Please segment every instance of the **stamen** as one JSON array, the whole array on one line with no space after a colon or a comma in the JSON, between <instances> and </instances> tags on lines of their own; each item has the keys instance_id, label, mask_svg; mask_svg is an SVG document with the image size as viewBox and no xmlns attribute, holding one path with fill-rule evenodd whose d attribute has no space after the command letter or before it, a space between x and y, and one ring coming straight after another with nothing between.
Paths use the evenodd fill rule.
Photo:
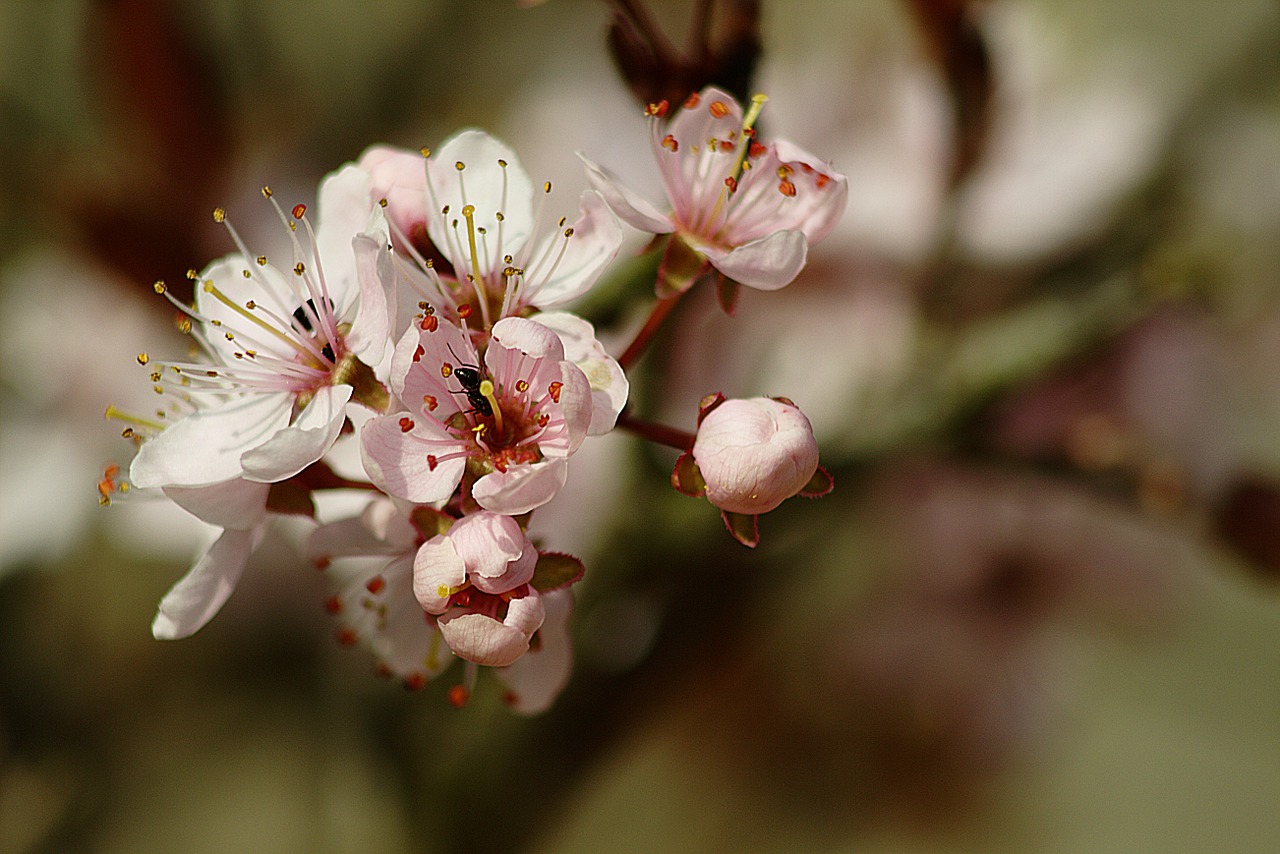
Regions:
<instances>
[{"instance_id":1,"label":"stamen","mask_svg":"<svg viewBox=\"0 0 1280 854\"><path fill-rule=\"evenodd\" d=\"M207 280L203 286L203 290L213 296L229 308L260 327L305 356L312 356L311 352L294 339L247 310L221 292L214 284L212 280Z\"/></svg>"},{"instance_id":2,"label":"stamen","mask_svg":"<svg viewBox=\"0 0 1280 854\"><path fill-rule=\"evenodd\" d=\"M166 425L157 421L153 421L121 411L113 405L108 405L105 411L104 415L106 419L119 421L159 432L164 430Z\"/></svg>"}]
</instances>

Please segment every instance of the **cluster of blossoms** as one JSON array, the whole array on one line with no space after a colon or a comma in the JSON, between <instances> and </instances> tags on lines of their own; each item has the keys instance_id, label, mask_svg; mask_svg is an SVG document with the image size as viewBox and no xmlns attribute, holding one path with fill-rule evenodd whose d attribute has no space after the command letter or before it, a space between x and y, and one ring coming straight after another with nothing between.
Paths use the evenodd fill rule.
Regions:
<instances>
[{"instance_id":1,"label":"cluster of blossoms","mask_svg":"<svg viewBox=\"0 0 1280 854\"><path fill-rule=\"evenodd\" d=\"M358 488L370 496L356 515L316 526L305 551L333 582L327 608L340 621L339 639L371 649L381 672L419 688L461 658L466 672L449 694L455 704L466 702L480 666L495 669L515 709L532 713L549 705L569 675L571 588L584 574L578 558L543 549L526 535L531 515L562 491L572 457L585 441L620 427L680 449L672 479L679 491L708 498L740 542L757 543L756 518L794 494L819 495L830 489L808 421L794 404L780 397L730 401L715 393L702 402L696 435L650 424L626 413L629 368L677 298L700 281L715 279L729 309L740 284L771 291L792 281L804 265L808 246L829 231L845 208L846 179L793 145L758 143L753 126L764 98L744 112L728 93L708 87L671 116L666 102L650 107L654 148L672 210L665 215L591 163L576 218L543 216L552 186L535 187L508 146L478 130L461 131L432 153L375 147L322 181L315 226L301 204L287 214L263 188L292 241L293 256L283 268L250 251L223 211L215 211L238 251L190 275L195 302L187 306L159 282L155 289L175 304L201 355L183 362L138 355L165 404L150 418L109 410L139 447L126 477L113 465L98 486L105 501L126 488L157 491L223 532L161 602L152 627L157 638L181 638L201 629L230 596L273 514L316 515L314 492ZM589 322L563 309L589 290L614 260L624 237L620 221L667 239L652 318L619 360L607 355ZM325 458L350 442L356 444L367 480L340 477Z\"/></svg>"}]
</instances>

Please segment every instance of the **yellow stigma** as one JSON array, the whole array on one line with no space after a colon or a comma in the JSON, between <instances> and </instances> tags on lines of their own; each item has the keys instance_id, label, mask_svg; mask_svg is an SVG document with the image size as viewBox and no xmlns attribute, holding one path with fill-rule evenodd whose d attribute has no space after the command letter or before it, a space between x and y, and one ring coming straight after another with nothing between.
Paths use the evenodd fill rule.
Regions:
<instances>
[{"instance_id":1,"label":"yellow stigma","mask_svg":"<svg viewBox=\"0 0 1280 854\"><path fill-rule=\"evenodd\" d=\"M461 212L467 224L468 243L472 267L472 274L466 278L470 279L475 290L484 325L486 329L490 326L487 307L487 285L481 272L476 235L477 230L474 221L475 209L473 205L468 204L463 207Z\"/></svg>"},{"instance_id":2,"label":"yellow stigma","mask_svg":"<svg viewBox=\"0 0 1280 854\"><path fill-rule=\"evenodd\" d=\"M492 411L495 427L499 434L503 432L502 412L495 394L495 388L491 380L485 379L479 385L478 389L481 394L489 403Z\"/></svg>"}]
</instances>

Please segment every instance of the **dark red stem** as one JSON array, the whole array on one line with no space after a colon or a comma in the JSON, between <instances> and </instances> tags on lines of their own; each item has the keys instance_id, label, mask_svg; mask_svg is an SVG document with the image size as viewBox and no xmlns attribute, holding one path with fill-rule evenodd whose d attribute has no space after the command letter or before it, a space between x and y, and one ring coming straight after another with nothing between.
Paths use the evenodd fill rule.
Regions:
<instances>
[{"instance_id":1,"label":"dark red stem","mask_svg":"<svg viewBox=\"0 0 1280 854\"><path fill-rule=\"evenodd\" d=\"M668 315L679 300L681 293L675 296L659 299L653 307L644 325L639 331L633 341L619 358L618 362L624 371L628 369L636 362L646 349L652 338L661 327Z\"/></svg>"},{"instance_id":2,"label":"dark red stem","mask_svg":"<svg viewBox=\"0 0 1280 854\"><path fill-rule=\"evenodd\" d=\"M633 417L624 411L618 418L617 426L651 441L685 452L691 451L696 437L692 434L669 426L647 421Z\"/></svg>"}]
</instances>

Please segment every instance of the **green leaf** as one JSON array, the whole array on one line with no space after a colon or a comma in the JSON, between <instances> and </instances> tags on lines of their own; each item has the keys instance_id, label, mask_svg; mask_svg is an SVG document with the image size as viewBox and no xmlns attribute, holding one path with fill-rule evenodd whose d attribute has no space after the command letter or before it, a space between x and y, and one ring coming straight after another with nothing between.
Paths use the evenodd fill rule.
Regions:
<instances>
[{"instance_id":1,"label":"green leaf","mask_svg":"<svg viewBox=\"0 0 1280 854\"><path fill-rule=\"evenodd\" d=\"M550 552L541 554L540 553L530 585L541 594L569 587L581 579L584 573L584 566L579 559L567 554Z\"/></svg>"}]
</instances>

